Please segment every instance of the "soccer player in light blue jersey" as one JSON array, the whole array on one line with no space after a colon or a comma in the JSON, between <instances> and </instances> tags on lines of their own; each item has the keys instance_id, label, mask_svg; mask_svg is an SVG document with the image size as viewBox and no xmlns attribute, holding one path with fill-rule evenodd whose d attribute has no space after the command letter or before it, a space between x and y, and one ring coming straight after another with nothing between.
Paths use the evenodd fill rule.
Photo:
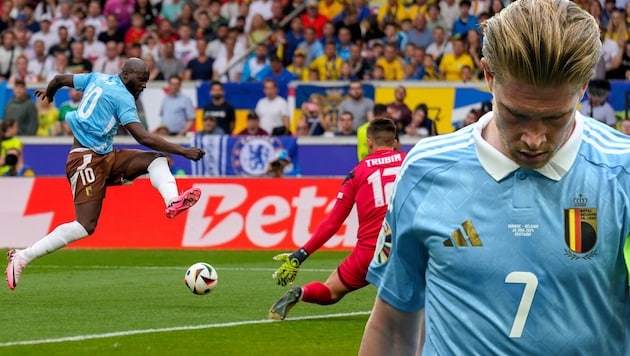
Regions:
<instances>
[{"instance_id":1,"label":"soccer player in light blue jersey","mask_svg":"<svg viewBox=\"0 0 630 356\"><path fill-rule=\"evenodd\" d=\"M483 66L486 80L493 97L493 110L476 123L452 134L423 139L408 154L400 171L367 279L378 287L378 294L362 340L360 355L451 355L627 355L630 351L630 298L628 284L630 213L630 139L605 125L575 111L601 55L598 26L592 16L567 0L518 0L484 23Z\"/></svg>"},{"instance_id":2,"label":"soccer player in light blue jersey","mask_svg":"<svg viewBox=\"0 0 630 356\"><path fill-rule=\"evenodd\" d=\"M166 205L166 217L172 218L194 205L200 197L200 189L192 188L179 195L177 184L171 172L166 156L162 152L123 149L114 149L113 140L119 125L123 125L139 143L155 150L181 155L197 162L206 152L196 147L188 148L169 142L145 129L137 115L135 102L146 86L149 76L149 71L145 63L136 57L125 62L119 75L108 75L100 73L80 74L59 74L51 81L45 91L37 90L34 95L51 102L57 90L64 86L82 90L84 94L77 110L68 114L66 120L74 135L74 141L66 163L66 171L73 195L76 215L76 220L59 226L32 246L22 250L13 249L8 252L7 279L10 290L15 289L24 268L35 259L53 252L74 241L87 237L95 231L100 214L107 187L131 181L141 175L148 173L152 184L162 196Z\"/></svg>"}]
</instances>

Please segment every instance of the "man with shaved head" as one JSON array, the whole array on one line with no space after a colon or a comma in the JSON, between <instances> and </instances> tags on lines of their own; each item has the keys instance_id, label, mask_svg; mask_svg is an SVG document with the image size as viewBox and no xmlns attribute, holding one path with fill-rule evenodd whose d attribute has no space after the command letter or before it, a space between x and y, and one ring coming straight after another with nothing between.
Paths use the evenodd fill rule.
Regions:
<instances>
[{"instance_id":1,"label":"man with shaved head","mask_svg":"<svg viewBox=\"0 0 630 356\"><path fill-rule=\"evenodd\" d=\"M120 74L112 75L94 72L87 74L58 74L50 82L46 90L36 90L35 95L52 103L55 94L61 87L72 87L85 93L76 111L68 113L65 120L74 134L74 141L66 163L66 172L73 194L76 216L75 220L58 226L45 237L26 249L20 250L11 249L8 253L7 280L10 290L15 289L24 268L34 260L57 250L72 242L91 235L95 230L100 214L107 187L131 182L136 178L147 173L153 186L159 191L166 205L165 215L169 218L173 218L194 205L200 197L200 189L192 188L179 195L177 184L171 172L167 158L162 152L180 155L195 161L202 158L206 152L196 147L184 147L170 142L146 130L138 117L135 102L146 86L149 76L148 66L140 59L132 57L123 64ZM119 125L123 125L126 129L139 143L156 151L117 149L113 148L113 140Z\"/></svg>"}]
</instances>

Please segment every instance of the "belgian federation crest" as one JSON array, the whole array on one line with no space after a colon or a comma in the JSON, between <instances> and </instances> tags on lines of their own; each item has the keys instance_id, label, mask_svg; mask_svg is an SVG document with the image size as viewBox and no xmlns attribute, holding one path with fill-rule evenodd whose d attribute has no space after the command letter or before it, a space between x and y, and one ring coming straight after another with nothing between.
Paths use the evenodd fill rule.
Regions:
<instances>
[{"instance_id":1,"label":"belgian federation crest","mask_svg":"<svg viewBox=\"0 0 630 356\"><path fill-rule=\"evenodd\" d=\"M568 208L564 210L564 238L567 249L565 249L565 254L572 259L589 259L593 257L597 254L596 244L597 240L597 208Z\"/></svg>"},{"instance_id":2,"label":"belgian federation crest","mask_svg":"<svg viewBox=\"0 0 630 356\"><path fill-rule=\"evenodd\" d=\"M377 265L381 265L387 262L389 258L391 252L392 242L392 234L391 229L389 225L385 219L382 225L378 238L374 256L373 259Z\"/></svg>"},{"instance_id":3,"label":"belgian federation crest","mask_svg":"<svg viewBox=\"0 0 630 356\"><path fill-rule=\"evenodd\" d=\"M231 154L231 160L233 169L236 175L259 176L264 176L269 162L274 159L275 153L283 148L282 142L277 137L271 136L241 136L234 145Z\"/></svg>"}]
</instances>

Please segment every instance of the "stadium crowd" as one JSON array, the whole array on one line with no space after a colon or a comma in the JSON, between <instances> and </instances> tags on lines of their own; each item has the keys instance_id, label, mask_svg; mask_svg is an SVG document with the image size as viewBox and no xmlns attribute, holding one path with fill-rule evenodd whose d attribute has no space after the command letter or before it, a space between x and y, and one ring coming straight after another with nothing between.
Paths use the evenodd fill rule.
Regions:
<instances>
[{"instance_id":1,"label":"stadium crowd","mask_svg":"<svg viewBox=\"0 0 630 356\"><path fill-rule=\"evenodd\" d=\"M481 54L483 39L479 24L508 6L511 0L416 0L409 3L398 0L181 0L3 0L0 10L0 81L8 81L14 88L43 85L58 73L88 73L92 71L117 74L127 57L141 57L150 68L150 80L167 82L170 93L161 105L162 123L170 135L181 135L193 129L194 109L179 88L185 81L204 80L216 82L265 82L264 97L252 112L258 125L242 132L303 135L352 135L372 117L374 102L363 96L362 89L350 89L347 97L332 114L326 99L316 95L301 107L302 114L297 123L290 124L286 99L279 96L277 89L290 81L347 81L357 87L364 81L436 80L458 83L482 81ZM630 2L626 0L573 0L600 22L604 50L595 79L630 79ZM32 104L28 97L17 94L7 105L4 116L17 120L19 135L72 135L63 121L67 111L76 109L81 93L73 92L69 102L58 105ZM402 135L421 136L436 135L437 131L429 115L430 101L410 108L405 103L406 89L399 86L395 91L395 102L386 103L388 116L395 120ZM222 93L204 108L204 120L214 120L219 129L211 133L234 134L234 108L224 100ZM484 107L471 111L464 122L474 123L488 108Z\"/></svg>"}]
</instances>

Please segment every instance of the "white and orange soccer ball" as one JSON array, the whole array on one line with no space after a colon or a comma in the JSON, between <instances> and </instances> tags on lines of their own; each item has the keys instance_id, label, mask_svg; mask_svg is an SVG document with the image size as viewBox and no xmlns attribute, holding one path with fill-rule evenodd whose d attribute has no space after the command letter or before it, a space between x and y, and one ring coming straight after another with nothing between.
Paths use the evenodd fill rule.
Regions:
<instances>
[{"instance_id":1,"label":"white and orange soccer ball","mask_svg":"<svg viewBox=\"0 0 630 356\"><path fill-rule=\"evenodd\" d=\"M186 272L184 280L186 285L191 292L198 295L204 295L209 293L216 288L218 280L218 275L215 268L210 264L203 262L198 262L189 267Z\"/></svg>"}]
</instances>

